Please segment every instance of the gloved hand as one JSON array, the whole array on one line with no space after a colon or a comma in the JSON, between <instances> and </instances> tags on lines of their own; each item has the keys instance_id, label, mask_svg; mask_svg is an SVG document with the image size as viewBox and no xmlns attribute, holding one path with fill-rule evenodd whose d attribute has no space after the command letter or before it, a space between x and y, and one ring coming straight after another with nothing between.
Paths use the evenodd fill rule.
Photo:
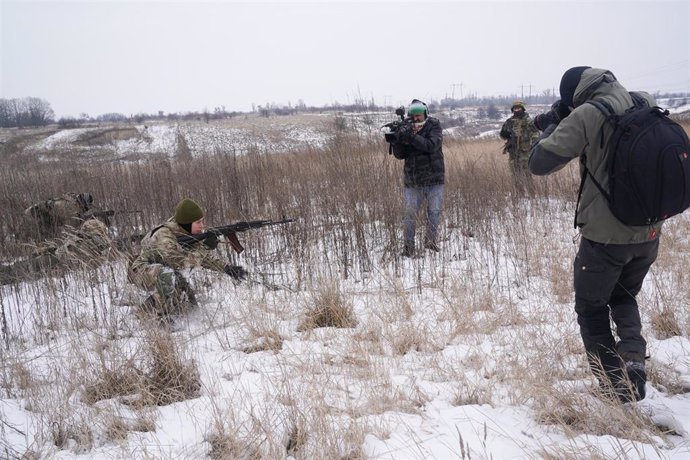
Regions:
<instances>
[{"instance_id":1,"label":"gloved hand","mask_svg":"<svg viewBox=\"0 0 690 460\"><path fill-rule=\"evenodd\" d=\"M401 141L405 143L409 143L415 135L412 130L412 125L409 123L402 123L398 129L398 137Z\"/></svg>"},{"instance_id":2,"label":"gloved hand","mask_svg":"<svg viewBox=\"0 0 690 460\"><path fill-rule=\"evenodd\" d=\"M552 107L556 112L558 114L559 120L563 120L564 119L571 113L571 109L564 103L562 101L558 100L552 106Z\"/></svg>"},{"instance_id":3,"label":"gloved hand","mask_svg":"<svg viewBox=\"0 0 690 460\"><path fill-rule=\"evenodd\" d=\"M538 130L543 132L547 127L551 124L552 116L556 112L549 112L536 115L533 121L535 126Z\"/></svg>"},{"instance_id":4,"label":"gloved hand","mask_svg":"<svg viewBox=\"0 0 690 460\"><path fill-rule=\"evenodd\" d=\"M551 123L541 134L537 141L536 140L535 144L542 140L543 139L547 138L554 132L557 127L557 124L553 123ZM533 144L532 148L535 145Z\"/></svg>"},{"instance_id":5,"label":"gloved hand","mask_svg":"<svg viewBox=\"0 0 690 460\"><path fill-rule=\"evenodd\" d=\"M248 273L242 266L230 265L226 265L224 268L224 272L231 277L236 280L240 281L246 279Z\"/></svg>"},{"instance_id":6,"label":"gloved hand","mask_svg":"<svg viewBox=\"0 0 690 460\"><path fill-rule=\"evenodd\" d=\"M218 238L216 234L212 233L210 236L206 237L203 241L204 245L211 250L216 249L219 243Z\"/></svg>"},{"instance_id":7,"label":"gloved hand","mask_svg":"<svg viewBox=\"0 0 690 460\"><path fill-rule=\"evenodd\" d=\"M570 109L559 100L552 104L551 109L545 113L537 115L534 119L534 125L541 131L545 130L552 124L558 125L560 121L567 117L570 113Z\"/></svg>"}]
</instances>

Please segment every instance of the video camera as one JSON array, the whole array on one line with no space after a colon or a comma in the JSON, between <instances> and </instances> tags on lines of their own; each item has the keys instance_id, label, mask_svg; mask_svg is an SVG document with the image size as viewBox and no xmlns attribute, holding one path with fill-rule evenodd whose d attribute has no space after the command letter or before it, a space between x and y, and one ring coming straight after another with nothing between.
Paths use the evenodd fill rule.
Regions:
<instances>
[{"instance_id":1,"label":"video camera","mask_svg":"<svg viewBox=\"0 0 690 460\"><path fill-rule=\"evenodd\" d=\"M562 100L558 100L552 104L551 108L548 112L537 115L534 119L534 124L540 131L544 131L549 125L554 124L558 125L560 121L570 114L570 109L560 102Z\"/></svg>"},{"instance_id":2,"label":"video camera","mask_svg":"<svg viewBox=\"0 0 690 460\"><path fill-rule=\"evenodd\" d=\"M409 118L405 118L405 107L400 107L395 110L395 114L399 116L400 120L393 121L382 126L381 129L388 128L388 132L384 133L385 140L389 143L396 143L400 142L402 138L406 137L412 129L412 123Z\"/></svg>"}]
</instances>

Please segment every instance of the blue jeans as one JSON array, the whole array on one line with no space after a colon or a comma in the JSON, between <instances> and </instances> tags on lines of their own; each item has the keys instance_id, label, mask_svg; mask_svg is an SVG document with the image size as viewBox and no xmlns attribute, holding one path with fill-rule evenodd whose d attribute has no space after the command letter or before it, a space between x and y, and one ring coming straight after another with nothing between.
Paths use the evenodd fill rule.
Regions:
<instances>
[{"instance_id":1,"label":"blue jeans","mask_svg":"<svg viewBox=\"0 0 690 460\"><path fill-rule=\"evenodd\" d=\"M428 242L437 243L438 237L438 231L440 222L444 184L416 187L404 187L404 215L403 219L404 235L404 242L406 246L414 247L415 233L417 215L423 203L426 201L427 207L427 219L425 241Z\"/></svg>"}]
</instances>

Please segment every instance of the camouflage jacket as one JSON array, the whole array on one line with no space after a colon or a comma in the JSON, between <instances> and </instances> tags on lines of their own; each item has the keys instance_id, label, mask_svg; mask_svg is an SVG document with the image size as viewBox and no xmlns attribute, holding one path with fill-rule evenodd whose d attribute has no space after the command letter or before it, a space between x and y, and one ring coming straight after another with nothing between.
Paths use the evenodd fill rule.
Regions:
<instances>
[{"instance_id":1,"label":"camouflage jacket","mask_svg":"<svg viewBox=\"0 0 690 460\"><path fill-rule=\"evenodd\" d=\"M506 151L512 155L521 154L529 154L532 144L538 140L539 136L539 132L530 116L526 113L519 116L513 116L505 121L499 134L502 139L506 140Z\"/></svg>"},{"instance_id":2,"label":"camouflage jacket","mask_svg":"<svg viewBox=\"0 0 690 460\"><path fill-rule=\"evenodd\" d=\"M132 262L131 269L136 273L141 271L151 264L161 264L176 269L180 269L199 266L214 271L223 272L226 264L212 254L210 250L201 241L190 248L183 247L177 243L177 237L190 234L171 218L162 225L152 230L142 239L140 255Z\"/></svg>"},{"instance_id":3,"label":"camouflage jacket","mask_svg":"<svg viewBox=\"0 0 690 460\"><path fill-rule=\"evenodd\" d=\"M33 256L38 257L50 254L54 256L57 263L63 266L75 268L84 267L97 267L108 258L113 248L111 239L108 233L108 229L103 222L97 219L87 219L78 229L68 226L63 229L59 237L45 242L38 246Z\"/></svg>"},{"instance_id":4,"label":"camouflage jacket","mask_svg":"<svg viewBox=\"0 0 690 460\"><path fill-rule=\"evenodd\" d=\"M572 160L585 154L587 168L602 187L608 191L608 142L613 133L613 129L604 116L595 106L586 102L593 99L604 100L609 103L617 114L621 114L634 105L631 96L610 71L605 69L590 68L584 71L574 93L574 110L549 134L550 129L545 130L541 140L533 147L530 158L529 168L532 173L538 175L547 175L559 170ZM617 219L609 209L607 200L592 180L585 180L583 186L575 223L581 230L582 236L592 241L605 244L635 244L657 239L662 229L663 221L650 226L627 226ZM652 96L647 93L640 92L650 106L655 106L656 102Z\"/></svg>"},{"instance_id":5,"label":"camouflage jacket","mask_svg":"<svg viewBox=\"0 0 690 460\"><path fill-rule=\"evenodd\" d=\"M67 225L78 228L82 222L82 214L86 211L78 201L77 194L69 192L59 197L50 199L33 205L24 211L25 215L32 217L37 221L40 230L44 232L54 233L62 227Z\"/></svg>"}]
</instances>

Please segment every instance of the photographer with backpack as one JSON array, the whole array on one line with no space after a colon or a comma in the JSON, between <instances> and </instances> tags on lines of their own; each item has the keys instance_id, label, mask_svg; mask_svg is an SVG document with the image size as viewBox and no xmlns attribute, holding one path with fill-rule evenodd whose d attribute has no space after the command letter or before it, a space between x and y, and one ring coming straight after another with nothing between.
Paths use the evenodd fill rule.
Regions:
<instances>
[{"instance_id":1,"label":"photographer with backpack","mask_svg":"<svg viewBox=\"0 0 690 460\"><path fill-rule=\"evenodd\" d=\"M687 207L688 198L674 190L660 190L668 169L673 180L685 180L678 170L688 170L690 162L687 158L687 136L657 108L654 100L648 93L629 93L609 70L584 67L572 67L563 74L560 85L561 102L553 109L559 116L546 118L551 121L531 150L528 169L535 175L547 175L559 170L575 157L580 157L582 178L576 211L575 224L581 234L580 246L574 262L575 309L582 338L592 372L596 375L604 392L624 402L643 399L645 395L646 375L645 366L646 346L636 297L651 266L656 259L663 220ZM629 130L622 136L620 126L632 112L648 118L639 125L654 123L655 127L644 134ZM642 185L635 185L635 167L643 170L648 165L638 166L653 155L668 155L658 173L647 170ZM622 150L633 156L629 143L631 134L645 139L642 143L650 147L622 168L617 162ZM651 201L662 202L662 210L650 210L646 203ZM655 184L657 197L649 197L652 193L645 189L658 179L661 184ZM610 320L615 323L616 341Z\"/></svg>"}]
</instances>

